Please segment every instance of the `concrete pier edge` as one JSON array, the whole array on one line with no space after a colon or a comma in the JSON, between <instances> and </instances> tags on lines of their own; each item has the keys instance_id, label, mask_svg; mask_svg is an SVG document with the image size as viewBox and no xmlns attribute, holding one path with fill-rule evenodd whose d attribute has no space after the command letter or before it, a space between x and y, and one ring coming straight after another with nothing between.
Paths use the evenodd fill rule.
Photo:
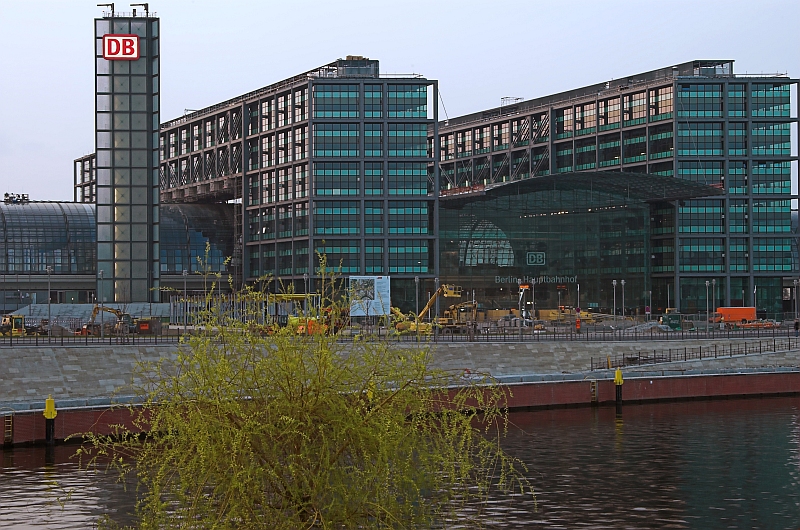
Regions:
<instances>
[{"instance_id":1,"label":"concrete pier edge","mask_svg":"<svg viewBox=\"0 0 800 530\"><path fill-rule=\"evenodd\" d=\"M44 440L44 398L52 392L59 415L56 419L56 436L58 440L89 430L106 433L113 424L130 424L128 405L138 405L141 399L128 390L133 368L138 361L156 361L174 355L177 345L150 345L124 348L24 348L2 351L5 369L0 370L0 416L12 416L12 436L1 439L5 445L38 443ZM603 405L613 402L613 370L588 370L590 356L602 355L604 351L626 352L659 348L659 344L649 341L645 343L466 343L430 345L434 366L465 374L465 381L480 374L490 374L498 384L507 385L512 392L508 406L513 409ZM624 367L624 401L631 403L691 399L800 394L800 349L788 350L637 366Z\"/></svg>"}]
</instances>

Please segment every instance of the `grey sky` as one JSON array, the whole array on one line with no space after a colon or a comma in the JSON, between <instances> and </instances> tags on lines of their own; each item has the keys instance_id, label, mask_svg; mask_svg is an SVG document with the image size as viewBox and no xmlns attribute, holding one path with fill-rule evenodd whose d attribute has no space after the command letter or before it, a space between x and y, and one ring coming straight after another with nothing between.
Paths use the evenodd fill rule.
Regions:
<instances>
[{"instance_id":1,"label":"grey sky","mask_svg":"<svg viewBox=\"0 0 800 530\"><path fill-rule=\"evenodd\" d=\"M698 58L734 59L736 73L786 72L800 77L800 34L795 30L800 8L799 0L694 0L652 1L618 0L484 1L458 0L257 2L253 1L155 0L149 6L162 18L162 121L181 116L186 108L197 109L280 80L350 54L380 59L382 73L420 73L438 81L448 115L452 117L499 105L501 96L536 97ZM72 200L72 159L93 151L93 78L92 19L102 14L95 1L0 0L0 120L0 192L28 193L36 200ZM117 2L117 11L130 11L129 3Z\"/></svg>"}]
</instances>

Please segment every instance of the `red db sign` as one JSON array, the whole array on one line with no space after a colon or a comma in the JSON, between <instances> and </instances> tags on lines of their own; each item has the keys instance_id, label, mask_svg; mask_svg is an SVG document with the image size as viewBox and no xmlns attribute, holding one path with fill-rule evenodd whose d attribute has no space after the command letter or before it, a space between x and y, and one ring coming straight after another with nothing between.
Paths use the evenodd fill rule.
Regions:
<instances>
[{"instance_id":1,"label":"red db sign","mask_svg":"<svg viewBox=\"0 0 800 530\"><path fill-rule=\"evenodd\" d=\"M130 34L107 34L103 36L103 58L107 60L139 60L139 36Z\"/></svg>"}]
</instances>

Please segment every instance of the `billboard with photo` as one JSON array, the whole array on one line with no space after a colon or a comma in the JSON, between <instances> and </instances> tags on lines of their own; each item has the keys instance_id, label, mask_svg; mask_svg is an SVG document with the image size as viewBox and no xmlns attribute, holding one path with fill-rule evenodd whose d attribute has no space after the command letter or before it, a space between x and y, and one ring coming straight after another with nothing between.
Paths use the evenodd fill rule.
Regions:
<instances>
[{"instance_id":1,"label":"billboard with photo","mask_svg":"<svg viewBox=\"0 0 800 530\"><path fill-rule=\"evenodd\" d=\"M389 276L352 276L349 278L350 308L350 317L367 316L382 316L389 315L391 311L390 280Z\"/></svg>"}]
</instances>

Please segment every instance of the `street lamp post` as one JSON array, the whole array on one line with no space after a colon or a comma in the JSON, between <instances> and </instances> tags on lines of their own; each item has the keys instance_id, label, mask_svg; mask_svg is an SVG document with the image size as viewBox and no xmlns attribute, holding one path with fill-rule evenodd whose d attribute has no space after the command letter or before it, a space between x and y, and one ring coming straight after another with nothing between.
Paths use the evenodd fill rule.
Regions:
<instances>
[{"instance_id":1,"label":"street lamp post","mask_svg":"<svg viewBox=\"0 0 800 530\"><path fill-rule=\"evenodd\" d=\"M419 283L420 279L419 276L415 276L414 280L415 282L415 331L418 342L419 340L419 321L420 323L419 314Z\"/></svg>"},{"instance_id":2,"label":"street lamp post","mask_svg":"<svg viewBox=\"0 0 800 530\"><path fill-rule=\"evenodd\" d=\"M624 324L625 314L625 280L621 280L622 290L622 312L623 322Z\"/></svg>"},{"instance_id":3,"label":"street lamp post","mask_svg":"<svg viewBox=\"0 0 800 530\"><path fill-rule=\"evenodd\" d=\"M617 281L615 278L613 281L612 279L613 291L613 310L614 322L616 322L616 291Z\"/></svg>"},{"instance_id":4,"label":"street lamp post","mask_svg":"<svg viewBox=\"0 0 800 530\"><path fill-rule=\"evenodd\" d=\"M648 306L649 308L648 321L651 320L652 312L653 314L652 299L652 290L649 290L649 302Z\"/></svg>"},{"instance_id":5,"label":"street lamp post","mask_svg":"<svg viewBox=\"0 0 800 530\"><path fill-rule=\"evenodd\" d=\"M579 314L581 305L580 302L580 285L578 282L577 287L577 308L576 310Z\"/></svg>"},{"instance_id":6,"label":"street lamp post","mask_svg":"<svg viewBox=\"0 0 800 530\"><path fill-rule=\"evenodd\" d=\"M437 276L435 279L435 291L436 295L435 308L435 315L433 320L434 338L436 341L438 338L438 326L439 304L439 279Z\"/></svg>"},{"instance_id":7,"label":"street lamp post","mask_svg":"<svg viewBox=\"0 0 800 530\"><path fill-rule=\"evenodd\" d=\"M310 314L309 313L308 302L309 304L309 287L308 283L309 277L308 273L304 273L303 275L304 281L304 285L305 303L304 303L306 315Z\"/></svg>"},{"instance_id":8,"label":"street lamp post","mask_svg":"<svg viewBox=\"0 0 800 530\"><path fill-rule=\"evenodd\" d=\"M711 309L712 313L716 313L716 279L712 279L711 284L712 282L712 304Z\"/></svg>"},{"instance_id":9,"label":"street lamp post","mask_svg":"<svg viewBox=\"0 0 800 530\"><path fill-rule=\"evenodd\" d=\"M46 266L46 270L48 277L48 338L52 337L51 336L52 323L51 316L51 275L54 269L50 266Z\"/></svg>"},{"instance_id":10,"label":"street lamp post","mask_svg":"<svg viewBox=\"0 0 800 530\"><path fill-rule=\"evenodd\" d=\"M535 292L536 278L534 278L531 283L532 293L532 321L536 321L535 300Z\"/></svg>"},{"instance_id":11,"label":"street lamp post","mask_svg":"<svg viewBox=\"0 0 800 530\"><path fill-rule=\"evenodd\" d=\"M519 337L520 343L522 340L522 329L524 322L523 308L524 294L524 290L520 284L518 296L519 326Z\"/></svg>"},{"instance_id":12,"label":"street lamp post","mask_svg":"<svg viewBox=\"0 0 800 530\"><path fill-rule=\"evenodd\" d=\"M184 302L183 306L184 313L183 317L184 323L184 336L186 335L187 331L188 304L187 293L187 282L188 270L184 268L182 272L184 287Z\"/></svg>"},{"instance_id":13,"label":"street lamp post","mask_svg":"<svg viewBox=\"0 0 800 530\"><path fill-rule=\"evenodd\" d=\"M104 280L103 282L104 274L104 270L98 271L100 283L100 294L101 312L100 310L101 318L101 339L105 338L104 337L104 314L103 307L105 299L104 286Z\"/></svg>"},{"instance_id":14,"label":"street lamp post","mask_svg":"<svg viewBox=\"0 0 800 530\"><path fill-rule=\"evenodd\" d=\"M709 306L708 291L710 283L708 280L705 281L706 293L706 333L708 333L709 313Z\"/></svg>"},{"instance_id":15,"label":"street lamp post","mask_svg":"<svg viewBox=\"0 0 800 530\"><path fill-rule=\"evenodd\" d=\"M798 320L798 302L797 298L798 292L798 286L799 280L794 278L793 282L794 288L794 311L795 315L794 316L795 320Z\"/></svg>"},{"instance_id":16,"label":"street lamp post","mask_svg":"<svg viewBox=\"0 0 800 530\"><path fill-rule=\"evenodd\" d=\"M558 319L560 325L561 313L561 292L562 291L558 290Z\"/></svg>"}]
</instances>

